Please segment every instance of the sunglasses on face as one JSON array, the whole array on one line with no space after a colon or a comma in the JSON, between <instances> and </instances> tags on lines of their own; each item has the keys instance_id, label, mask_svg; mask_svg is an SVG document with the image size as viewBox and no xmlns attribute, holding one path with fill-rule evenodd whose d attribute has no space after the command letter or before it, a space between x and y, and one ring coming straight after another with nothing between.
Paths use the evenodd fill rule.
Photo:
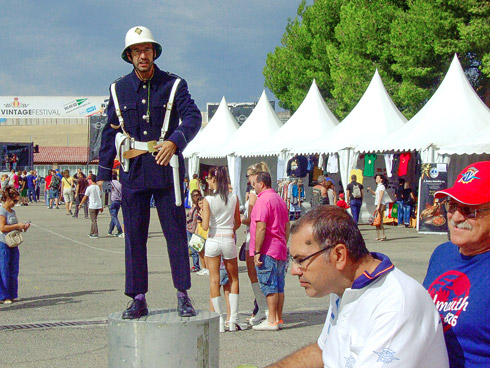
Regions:
<instances>
[{"instance_id":1,"label":"sunglasses on face","mask_svg":"<svg viewBox=\"0 0 490 368\"><path fill-rule=\"evenodd\" d=\"M484 212L490 210L490 208L487 208L477 209L467 206L463 206L458 203L447 203L446 201L445 206L447 213L453 215L456 210L467 219L473 219L477 217L479 213Z\"/></svg>"}]
</instances>

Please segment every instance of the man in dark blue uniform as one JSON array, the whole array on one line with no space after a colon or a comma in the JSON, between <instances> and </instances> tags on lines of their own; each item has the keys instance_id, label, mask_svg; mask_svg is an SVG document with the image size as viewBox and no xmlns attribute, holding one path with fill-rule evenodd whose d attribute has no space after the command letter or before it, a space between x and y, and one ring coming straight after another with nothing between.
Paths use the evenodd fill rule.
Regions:
<instances>
[{"instance_id":1,"label":"man in dark blue uniform","mask_svg":"<svg viewBox=\"0 0 490 368\"><path fill-rule=\"evenodd\" d=\"M98 178L102 181L110 181L112 177L112 169L115 156L120 154L115 145L121 137L127 138L126 152L123 157L127 158L120 173L120 179L122 186L122 209L125 227L126 281L125 294L134 299L130 307L123 312L122 318L131 319L149 314L144 294L148 291L147 247L148 229L150 218L150 199L153 194L160 222L166 240L174 285L177 290L179 316L195 316L195 311L186 292L191 285L185 222L185 210L182 204L177 203L178 192L174 192L174 185L181 192L185 169L182 152L186 146L197 134L201 126L201 114L190 95L185 80L180 80L173 94L172 91L175 82L179 77L159 69L153 62L161 55L162 47L154 39L150 30L145 27L139 26L130 29L126 35L125 48L122 53L122 58L127 62L133 64L134 70L111 85L111 95L107 110L108 122L103 130L99 158ZM174 154L178 156L179 183L174 183L173 169L169 163ZM164 118L169 113L168 129L165 128ZM146 142L157 141L152 144ZM148 149L141 149L147 145Z\"/></svg>"}]
</instances>

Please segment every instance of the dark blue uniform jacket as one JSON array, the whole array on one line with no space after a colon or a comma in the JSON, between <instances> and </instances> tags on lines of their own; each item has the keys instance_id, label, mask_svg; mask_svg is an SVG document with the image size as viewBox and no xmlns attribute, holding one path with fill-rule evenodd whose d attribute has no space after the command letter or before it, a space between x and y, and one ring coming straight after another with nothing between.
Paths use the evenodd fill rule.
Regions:
<instances>
[{"instance_id":1,"label":"dark blue uniform jacket","mask_svg":"<svg viewBox=\"0 0 490 368\"><path fill-rule=\"evenodd\" d=\"M116 92L124 122L126 132L137 141L145 141L159 140L163 123L166 107L173 84L178 77L170 73L162 71L154 64L155 70L152 79L148 82L142 82L136 75L134 71L118 80L116 84ZM168 130L165 138L176 144L180 165L180 180L183 180L185 170L182 152L187 145L200 130L202 120L200 112L190 95L185 81L181 79L174 101ZM120 180L123 186L138 189L161 189L173 187L172 169L170 165L164 166L157 165L154 157L150 153L146 153L130 160L130 168L129 172L120 171ZM111 95L107 110L108 121L103 131L99 156L99 167L97 180L112 180L111 172L116 154L115 141L116 133L123 131L119 129L114 129L111 125L118 126L119 122L115 110L113 97ZM150 122L146 121L143 116L147 114L148 102L150 111Z\"/></svg>"}]
</instances>

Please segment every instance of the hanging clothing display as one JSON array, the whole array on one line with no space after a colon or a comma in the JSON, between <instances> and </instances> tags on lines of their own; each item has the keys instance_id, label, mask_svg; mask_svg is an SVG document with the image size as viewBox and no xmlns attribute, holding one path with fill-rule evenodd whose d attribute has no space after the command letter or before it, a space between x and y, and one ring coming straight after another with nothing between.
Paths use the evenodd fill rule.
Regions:
<instances>
[{"instance_id":1,"label":"hanging clothing display","mask_svg":"<svg viewBox=\"0 0 490 368\"><path fill-rule=\"evenodd\" d=\"M366 154L364 157L364 170L363 174L364 176L373 177L374 175L374 164L377 157L377 155L375 154Z\"/></svg>"},{"instance_id":2,"label":"hanging clothing display","mask_svg":"<svg viewBox=\"0 0 490 368\"><path fill-rule=\"evenodd\" d=\"M339 172L339 168L338 159L336 154L331 154L328 156L327 167L327 172L330 173L337 173Z\"/></svg>"},{"instance_id":3,"label":"hanging clothing display","mask_svg":"<svg viewBox=\"0 0 490 368\"><path fill-rule=\"evenodd\" d=\"M391 172L392 172L392 176L394 176L398 175L398 171L400 159L400 154L397 153L393 155L392 163L392 167Z\"/></svg>"},{"instance_id":4,"label":"hanging clothing display","mask_svg":"<svg viewBox=\"0 0 490 368\"><path fill-rule=\"evenodd\" d=\"M306 157L304 156L296 155L288 161L287 168L287 174L288 176L297 177L304 177L307 175L308 171L308 161Z\"/></svg>"},{"instance_id":5,"label":"hanging clothing display","mask_svg":"<svg viewBox=\"0 0 490 368\"><path fill-rule=\"evenodd\" d=\"M388 178L392 177L392 170L393 154L384 154L385 163L386 167L387 176Z\"/></svg>"},{"instance_id":6,"label":"hanging clothing display","mask_svg":"<svg viewBox=\"0 0 490 368\"><path fill-rule=\"evenodd\" d=\"M398 177L407 175L407 171L409 163L411 157L411 153L409 151L408 153L404 153L400 154L400 160L398 170Z\"/></svg>"},{"instance_id":7,"label":"hanging clothing display","mask_svg":"<svg viewBox=\"0 0 490 368\"><path fill-rule=\"evenodd\" d=\"M350 173L349 179L349 181L352 176L352 175L356 175L356 182L360 184L363 184L363 174L361 169L352 169Z\"/></svg>"}]
</instances>

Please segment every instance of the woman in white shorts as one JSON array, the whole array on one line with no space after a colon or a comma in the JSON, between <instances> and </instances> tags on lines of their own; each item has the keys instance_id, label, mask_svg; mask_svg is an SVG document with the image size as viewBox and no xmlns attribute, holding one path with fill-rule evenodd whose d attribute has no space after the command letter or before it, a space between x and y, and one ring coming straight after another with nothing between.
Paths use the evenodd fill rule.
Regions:
<instances>
[{"instance_id":1,"label":"woman in white shorts","mask_svg":"<svg viewBox=\"0 0 490 368\"><path fill-rule=\"evenodd\" d=\"M203 201L202 214L202 228L209 231L205 247L205 256L210 275L210 298L215 311L220 314L220 332L224 332L225 326L224 314L225 309L222 305L222 298L220 292L220 260L222 255L226 270L228 274L231 291L229 297L230 303L229 330L236 331L238 326L238 301L239 291L237 249L235 241L235 231L241 226L238 197L229 191L228 173L224 166L211 168L206 179L212 194L205 197Z\"/></svg>"},{"instance_id":2,"label":"woman in white shorts","mask_svg":"<svg viewBox=\"0 0 490 368\"><path fill-rule=\"evenodd\" d=\"M65 170L63 173L62 184L62 189L63 197L64 199L67 212L66 215L73 215L72 210L72 206L74 199L73 185L74 179L70 175L69 170Z\"/></svg>"}]
</instances>

